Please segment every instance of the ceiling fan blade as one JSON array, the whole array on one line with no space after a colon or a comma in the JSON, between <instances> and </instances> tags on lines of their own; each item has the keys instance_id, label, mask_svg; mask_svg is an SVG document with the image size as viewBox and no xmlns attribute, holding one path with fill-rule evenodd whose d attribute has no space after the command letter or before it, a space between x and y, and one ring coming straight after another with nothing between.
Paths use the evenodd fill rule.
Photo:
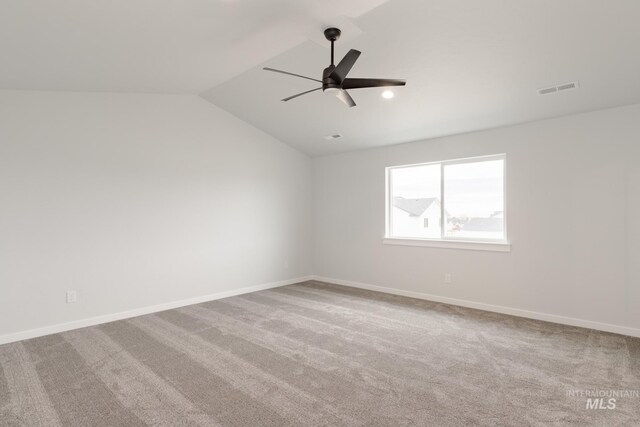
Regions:
<instances>
[{"instance_id":1,"label":"ceiling fan blade","mask_svg":"<svg viewBox=\"0 0 640 427\"><path fill-rule=\"evenodd\" d=\"M340 62L335 68L330 75L331 78L339 84L342 83L360 55L361 53L359 50L351 49L343 58Z\"/></svg>"},{"instance_id":2,"label":"ceiling fan blade","mask_svg":"<svg viewBox=\"0 0 640 427\"><path fill-rule=\"evenodd\" d=\"M348 106L353 108L356 104L352 97L349 95L347 91L343 90L339 90L336 94L336 97Z\"/></svg>"},{"instance_id":3,"label":"ceiling fan blade","mask_svg":"<svg viewBox=\"0 0 640 427\"><path fill-rule=\"evenodd\" d=\"M282 99L282 101L286 101L285 102L290 100L308 93L322 89L322 87L318 88L317 88L307 91Z\"/></svg>"},{"instance_id":4,"label":"ceiling fan blade","mask_svg":"<svg viewBox=\"0 0 640 427\"><path fill-rule=\"evenodd\" d=\"M382 79L360 78L346 78L342 83L343 89L349 89L366 88L375 87L398 86L404 86L407 82L403 80L389 79Z\"/></svg>"},{"instance_id":5,"label":"ceiling fan blade","mask_svg":"<svg viewBox=\"0 0 640 427\"><path fill-rule=\"evenodd\" d=\"M267 67L263 67L263 70L281 73L306 79L322 83L322 81L317 79L312 78L284 71L271 68Z\"/></svg>"}]
</instances>

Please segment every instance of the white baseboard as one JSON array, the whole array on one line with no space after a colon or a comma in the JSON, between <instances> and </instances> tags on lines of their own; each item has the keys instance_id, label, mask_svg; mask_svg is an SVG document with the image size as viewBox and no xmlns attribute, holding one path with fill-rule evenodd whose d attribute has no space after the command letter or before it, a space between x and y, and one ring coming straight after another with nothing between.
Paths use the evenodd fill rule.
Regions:
<instances>
[{"instance_id":1,"label":"white baseboard","mask_svg":"<svg viewBox=\"0 0 640 427\"><path fill-rule=\"evenodd\" d=\"M306 281L311 279L311 275L297 278L236 289L203 296L186 299L150 306L143 307L116 313L99 316L27 330L0 336L0 345L23 340L67 331L134 317L205 302L229 297L293 284Z\"/></svg>"},{"instance_id":2,"label":"white baseboard","mask_svg":"<svg viewBox=\"0 0 640 427\"><path fill-rule=\"evenodd\" d=\"M346 286L436 302L533 319L609 332L636 337L640 337L640 329L636 328L586 320L495 305L417 292L396 289L339 279L313 275L253 286L197 297L134 309L112 314L103 315L4 335L0 336L0 345L23 340L110 322L139 316L228 297L289 285L310 280L314 280Z\"/></svg>"},{"instance_id":3,"label":"white baseboard","mask_svg":"<svg viewBox=\"0 0 640 427\"><path fill-rule=\"evenodd\" d=\"M635 337L640 337L640 329L636 328L593 321L568 317L563 316L520 309L483 303L417 292L401 290L373 285L369 284L313 275L312 280L330 283L344 286L357 288L436 302L493 312L561 324L620 334Z\"/></svg>"}]
</instances>

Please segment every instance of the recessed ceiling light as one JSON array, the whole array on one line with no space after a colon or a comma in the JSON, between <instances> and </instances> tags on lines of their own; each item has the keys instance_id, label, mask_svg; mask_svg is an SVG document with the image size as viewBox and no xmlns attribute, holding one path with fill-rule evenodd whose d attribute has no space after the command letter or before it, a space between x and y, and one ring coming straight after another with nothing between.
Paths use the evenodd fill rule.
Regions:
<instances>
[{"instance_id":1,"label":"recessed ceiling light","mask_svg":"<svg viewBox=\"0 0 640 427\"><path fill-rule=\"evenodd\" d=\"M382 93L382 97L386 99L390 99L394 97L394 93L390 90L386 90Z\"/></svg>"}]
</instances>

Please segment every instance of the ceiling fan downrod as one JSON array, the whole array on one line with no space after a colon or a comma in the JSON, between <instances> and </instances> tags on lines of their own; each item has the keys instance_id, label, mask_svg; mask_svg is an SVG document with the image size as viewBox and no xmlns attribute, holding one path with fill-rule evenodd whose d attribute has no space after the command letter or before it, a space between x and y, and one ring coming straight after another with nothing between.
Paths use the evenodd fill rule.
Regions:
<instances>
[{"instance_id":1,"label":"ceiling fan downrod","mask_svg":"<svg viewBox=\"0 0 640 427\"><path fill-rule=\"evenodd\" d=\"M328 28L324 30L324 32L325 38L331 42L331 66L334 66L334 42L339 39L339 38L341 34L341 30L340 29L331 27L333 28Z\"/></svg>"}]
</instances>

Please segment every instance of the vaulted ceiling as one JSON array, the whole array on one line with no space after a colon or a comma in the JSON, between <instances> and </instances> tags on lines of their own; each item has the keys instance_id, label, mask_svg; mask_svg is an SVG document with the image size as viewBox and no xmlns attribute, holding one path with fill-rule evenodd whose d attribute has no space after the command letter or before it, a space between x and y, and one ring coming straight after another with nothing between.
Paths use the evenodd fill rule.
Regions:
<instances>
[{"instance_id":1,"label":"vaulted ceiling","mask_svg":"<svg viewBox=\"0 0 640 427\"><path fill-rule=\"evenodd\" d=\"M81 0L7 0L0 3L0 89L173 93L197 94L277 138L313 156L374 147L640 102L640 58L636 50L640 35L640 3L636 0L515 0L352 0L348 1L331 0L115 0L100 2ZM284 103L279 99L317 86L313 81L262 71L264 65L318 78L329 63L329 46L321 32L327 26L339 26L344 34L335 46L338 60L352 47L363 52L349 77L406 78L408 86L394 89L394 99L382 99L380 88L350 91L358 106L350 108L319 91ZM538 88L579 80L580 89L540 97ZM340 140L327 141L325 135L343 134Z\"/></svg>"}]
</instances>

